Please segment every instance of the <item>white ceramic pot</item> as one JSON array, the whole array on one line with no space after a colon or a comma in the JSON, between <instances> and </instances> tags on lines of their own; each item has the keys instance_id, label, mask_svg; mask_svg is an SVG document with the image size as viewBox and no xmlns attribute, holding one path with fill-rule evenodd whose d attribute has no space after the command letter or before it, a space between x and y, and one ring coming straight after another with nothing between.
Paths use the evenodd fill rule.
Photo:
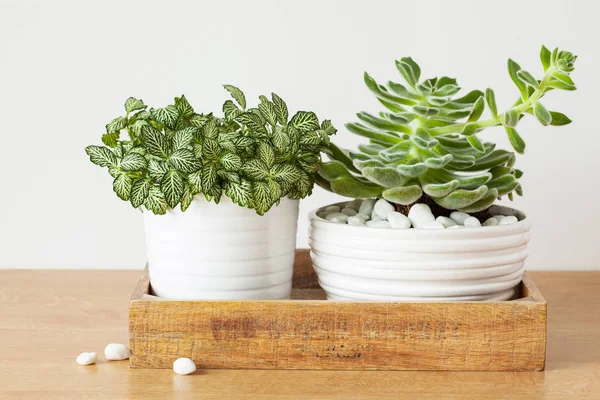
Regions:
<instances>
[{"instance_id":1,"label":"white ceramic pot","mask_svg":"<svg viewBox=\"0 0 600 400\"><path fill-rule=\"evenodd\" d=\"M197 196L185 213L177 209L168 211L166 215L155 215L150 212L144 212L146 240L151 287L157 296L170 299L281 299L290 297L295 252L298 209L298 200L282 199L280 204L261 217L253 210L240 207L224 196L218 205L213 202L207 202L203 196Z\"/></svg>"},{"instance_id":2,"label":"white ceramic pot","mask_svg":"<svg viewBox=\"0 0 600 400\"><path fill-rule=\"evenodd\" d=\"M317 216L325 207L312 211L310 215L309 241L311 248L311 257L321 285L330 300L425 301L505 300L513 297L524 272L524 263L527 256L527 244L530 238L530 222L523 213L507 207L493 206L492 214L515 215L520 221L511 225L439 230L375 228L332 223Z\"/></svg>"}]
</instances>

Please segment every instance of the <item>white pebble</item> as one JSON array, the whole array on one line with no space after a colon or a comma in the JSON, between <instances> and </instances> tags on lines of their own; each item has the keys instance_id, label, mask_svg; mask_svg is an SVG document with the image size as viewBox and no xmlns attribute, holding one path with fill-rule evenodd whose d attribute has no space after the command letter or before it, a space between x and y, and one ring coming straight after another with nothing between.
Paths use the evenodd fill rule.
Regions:
<instances>
[{"instance_id":1,"label":"white pebble","mask_svg":"<svg viewBox=\"0 0 600 400\"><path fill-rule=\"evenodd\" d=\"M331 206L326 207L325 211L328 212L340 212L340 207L338 206L333 205Z\"/></svg>"},{"instance_id":2,"label":"white pebble","mask_svg":"<svg viewBox=\"0 0 600 400\"><path fill-rule=\"evenodd\" d=\"M500 222L499 220L499 225L508 225L517 223L518 221L517 217L513 216L505 216Z\"/></svg>"},{"instance_id":3,"label":"white pebble","mask_svg":"<svg viewBox=\"0 0 600 400\"><path fill-rule=\"evenodd\" d=\"M444 216L440 216L436 218L436 221L443 225L445 229L446 228L450 228L449 227L457 225L456 222L449 218Z\"/></svg>"},{"instance_id":4,"label":"white pebble","mask_svg":"<svg viewBox=\"0 0 600 400\"><path fill-rule=\"evenodd\" d=\"M345 224L347 222L346 220L335 217L331 219L330 218L329 222L341 224Z\"/></svg>"},{"instance_id":5,"label":"white pebble","mask_svg":"<svg viewBox=\"0 0 600 400\"><path fill-rule=\"evenodd\" d=\"M347 208L342 209L342 213L347 215L350 216L354 216L358 214L358 213L355 209L346 207Z\"/></svg>"},{"instance_id":6,"label":"white pebble","mask_svg":"<svg viewBox=\"0 0 600 400\"><path fill-rule=\"evenodd\" d=\"M346 222L348 218L348 215L345 214L340 212L332 212L334 213L330 213L326 218L327 220L331 220L335 218L343 221Z\"/></svg>"},{"instance_id":7,"label":"white pebble","mask_svg":"<svg viewBox=\"0 0 600 400\"><path fill-rule=\"evenodd\" d=\"M330 213L325 211L321 211L317 213L317 216L323 219L327 219L326 218L329 214Z\"/></svg>"},{"instance_id":8,"label":"white pebble","mask_svg":"<svg viewBox=\"0 0 600 400\"><path fill-rule=\"evenodd\" d=\"M412 206L409 212L408 217L411 223L414 228L422 228L424 224L435 221L435 218L432 213L428 205L419 203Z\"/></svg>"},{"instance_id":9,"label":"white pebble","mask_svg":"<svg viewBox=\"0 0 600 400\"><path fill-rule=\"evenodd\" d=\"M433 222L428 222L423 224L421 227L423 229L444 229L444 227L441 223L436 221L431 221Z\"/></svg>"},{"instance_id":10,"label":"white pebble","mask_svg":"<svg viewBox=\"0 0 600 400\"><path fill-rule=\"evenodd\" d=\"M181 375L187 375L192 373L196 371L196 366L192 359L186 358L178 358L173 364L173 371L178 374Z\"/></svg>"},{"instance_id":11,"label":"white pebble","mask_svg":"<svg viewBox=\"0 0 600 400\"><path fill-rule=\"evenodd\" d=\"M457 211L453 211L450 215L450 219L454 220L453 221L459 225L464 225L464 221L468 218L470 217L470 215L466 213Z\"/></svg>"},{"instance_id":12,"label":"white pebble","mask_svg":"<svg viewBox=\"0 0 600 400\"><path fill-rule=\"evenodd\" d=\"M504 218L506 217L503 215L494 215L493 218L494 218L499 222Z\"/></svg>"},{"instance_id":13,"label":"white pebble","mask_svg":"<svg viewBox=\"0 0 600 400\"><path fill-rule=\"evenodd\" d=\"M466 219L465 219L463 224L464 224L465 227L481 227L481 224L479 220L475 217L470 217Z\"/></svg>"},{"instance_id":14,"label":"white pebble","mask_svg":"<svg viewBox=\"0 0 600 400\"><path fill-rule=\"evenodd\" d=\"M389 222L390 222L391 227L395 229L407 229L411 227L411 224L410 219L401 213L395 211L390 213L389 213L387 217Z\"/></svg>"},{"instance_id":15,"label":"white pebble","mask_svg":"<svg viewBox=\"0 0 600 400\"><path fill-rule=\"evenodd\" d=\"M382 221L382 219L378 216L375 216L370 220L374 222Z\"/></svg>"},{"instance_id":16,"label":"white pebble","mask_svg":"<svg viewBox=\"0 0 600 400\"><path fill-rule=\"evenodd\" d=\"M88 365L95 364L97 360L97 354L94 352L85 352L81 354L76 358L76 362L81 365Z\"/></svg>"},{"instance_id":17,"label":"white pebble","mask_svg":"<svg viewBox=\"0 0 600 400\"><path fill-rule=\"evenodd\" d=\"M365 214L361 213L357 214L357 216L358 216L365 220L366 221L370 220L371 219L370 215Z\"/></svg>"},{"instance_id":18,"label":"white pebble","mask_svg":"<svg viewBox=\"0 0 600 400\"><path fill-rule=\"evenodd\" d=\"M111 343L106 346L104 353L107 360L124 360L128 359L130 355L130 351L127 346L121 344Z\"/></svg>"},{"instance_id":19,"label":"white pebble","mask_svg":"<svg viewBox=\"0 0 600 400\"><path fill-rule=\"evenodd\" d=\"M375 203L375 199L365 199L362 203L359 208L359 213L365 214L370 216L374 208Z\"/></svg>"},{"instance_id":20,"label":"white pebble","mask_svg":"<svg viewBox=\"0 0 600 400\"><path fill-rule=\"evenodd\" d=\"M447 228L448 229L455 229L464 228L464 226L460 225L454 225Z\"/></svg>"},{"instance_id":21,"label":"white pebble","mask_svg":"<svg viewBox=\"0 0 600 400\"><path fill-rule=\"evenodd\" d=\"M379 218L377 214L376 213L375 209L373 209L370 215L371 219L378 218Z\"/></svg>"},{"instance_id":22,"label":"white pebble","mask_svg":"<svg viewBox=\"0 0 600 400\"><path fill-rule=\"evenodd\" d=\"M379 199L381 200L378 200L374 207L374 209L376 213L381 219L386 220L389 213L393 212L395 210L394 206L384 199Z\"/></svg>"},{"instance_id":23,"label":"white pebble","mask_svg":"<svg viewBox=\"0 0 600 400\"><path fill-rule=\"evenodd\" d=\"M366 222L366 226L370 227L381 228L391 228L391 225L389 221L385 221L382 220L378 221L370 221Z\"/></svg>"},{"instance_id":24,"label":"white pebble","mask_svg":"<svg viewBox=\"0 0 600 400\"><path fill-rule=\"evenodd\" d=\"M362 199L355 199L351 201L344 207L346 208L350 208L358 212L359 209L362 202Z\"/></svg>"},{"instance_id":25,"label":"white pebble","mask_svg":"<svg viewBox=\"0 0 600 400\"><path fill-rule=\"evenodd\" d=\"M353 216L349 217L347 221L348 225L352 225L357 226L364 225L366 221L361 217L357 215L355 216Z\"/></svg>"},{"instance_id":26,"label":"white pebble","mask_svg":"<svg viewBox=\"0 0 600 400\"><path fill-rule=\"evenodd\" d=\"M499 220L494 217L490 217L481 225L484 226L495 226L499 224Z\"/></svg>"}]
</instances>

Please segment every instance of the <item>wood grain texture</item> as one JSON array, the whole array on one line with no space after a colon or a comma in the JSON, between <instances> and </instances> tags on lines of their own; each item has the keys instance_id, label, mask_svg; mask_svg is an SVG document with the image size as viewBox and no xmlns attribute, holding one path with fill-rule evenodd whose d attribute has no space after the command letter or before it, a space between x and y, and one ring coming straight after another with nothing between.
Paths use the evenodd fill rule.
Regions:
<instances>
[{"instance_id":1,"label":"wood grain texture","mask_svg":"<svg viewBox=\"0 0 600 400\"><path fill-rule=\"evenodd\" d=\"M548 302L548 340L546 370L541 372L334 371L262 370L200 370L190 376L177 376L167 369L130 369L128 361L108 362L103 357L103 348L110 342L127 343L128 299L140 276L141 271L4 271L0 274L0 399L165 399L169 398L301 400L316 399L359 399L366 400L411 399L429 400L452 399L480 400L517 399L545 399L554 400L575 399L598 400L600 391L600 295L600 272L534 272L530 273ZM75 357L82 351L97 351L100 360L96 366L83 367L75 364Z\"/></svg>"},{"instance_id":2,"label":"wood grain texture","mask_svg":"<svg viewBox=\"0 0 600 400\"><path fill-rule=\"evenodd\" d=\"M546 341L546 303L531 279L526 276L521 292L524 299L505 302L406 303L355 302L337 302L323 301L324 293L314 288L319 287L307 251L300 249L296 260L294 280L296 286L291 300L261 301L171 301L148 296L149 282L147 271L142 276L130 302L130 331L131 367L136 368L171 368L173 361L180 357L189 357L204 368L376 370L469 370L492 371L538 371L544 368Z\"/></svg>"}]
</instances>

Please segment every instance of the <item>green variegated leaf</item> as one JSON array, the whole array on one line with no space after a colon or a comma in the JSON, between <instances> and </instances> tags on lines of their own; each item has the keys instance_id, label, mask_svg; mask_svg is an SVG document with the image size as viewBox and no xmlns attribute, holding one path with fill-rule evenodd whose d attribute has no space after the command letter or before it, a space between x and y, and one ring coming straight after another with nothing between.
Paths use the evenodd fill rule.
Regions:
<instances>
[{"instance_id":1,"label":"green variegated leaf","mask_svg":"<svg viewBox=\"0 0 600 400\"><path fill-rule=\"evenodd\" d=\"M318 119L315 113L309 112L299 111L290 120L289 124L300 132L302 133L316 130L320 128Z\"/></svg>"},{"instance_id":2,"label":"green variegated leaf","mask_svg":"<svg viewBox=\"0 0 600 400\"><path fill-rule=\"evenodd\" d=\"M259 180L261 181L266 179L269 175L269 169L263 160L256 159L252 159L244 164L242 167L242 171L252 180Z\"/></svg>"},{"instance_id":3,"label":"green variegated leaf","mask_svg":"<svg viewBox=\"0 0 600 400\"><path fill-rule=\"evenodd\" d=\"M288 113L288 109L286 104L279 96L272 92L272 100L275 108L275 112L277 117L277 121L282 125L286 125L288 121L289 114Z\"/></svg>"},{"instance_id":4,"label":"green variegated leaf","mask_svg":"<svg viewBox=\"0 0 600 400\"><path fill-rule=\"evenodd\" d=\"M183 194L184 188L184 182L179 172L175 170L168 170L162 178L160 188L168 205L172 208L175 208L180 201Z\"/></svg>"},{"instance_id":5,"label":"green variegated leaf","mask_svg":"<svg viewBox=\"0 0 600 400\"><path fill-rule=\"evenodd\" d=\"M106 125L106 131L107 133L118 132L126 127L128 122L126 117L118 117L114 119L110 122L110 123Z\"/></svg>"},{"instance_id":6,"label":"green variegated leaf","mask_svg":"<svg viewBox=\"0 0 600 400\"><path fill-rule=\"evenodd\" d=\"M274 178L279 182L292 183L297 182L302 176L299 170L294 165L288 164L278 164L271 167L270 175Z\"/></svg>"},{"instance_id":7,"label":"green variegated leaf","mask_svg":"<svg viewBox=\"0 0 600 400\"><path fill-rule=\"evenodd\" d=\"M175 128L179 114L178 109L173 105L169 105L169 106L162 108L155 109L151 109L150 112L153 118L160 123L171 129Z\"/></svg>"},{"instance_id":8,"label":"green variegated leaf","mask_svg":"<svg viewBox=\"0 0 600 400\"><path fill-rule=\"evenodd\" d=\"M181 149L185 149L189 147L194 139L194 135L198 128L192 127L188 127L175 131L171 139L171 149L174 151Z\"/></svg>"},{"instance_id":9,"label":"green variegated leaf","mask_svg":"<svg viewBox=\"0 0 600 400\"><path fill-rule=\"evenodd\" d=\"M235 182L230 182L227 187L225 194L235 203L243 207L251 207L252 189L252 184L247 179L242 179L239 183Z\"/></svg>"},{"instance_id":10,"label":"green variegated leaf","mask_svg":"<svg viewBox=\"0 0 600 400\"><path fill-rule=\"evenodd\" d=\"M194 194L202 192L202 183L203 169L202 169L188 175L188 182L191 188L192 193Z\"/></svg>"},{"instance_id":11,"label":"green variegated leaf","mask_svg":"<svg viewBox=\"0 0 600 400\"><path fill-rule=\"evenodd\" d=\"M289 140L286 134L281 127L277 126L274 129L272 138L275 148L281 152L285 151L285 150L289 144Z\"/></svg>"},{"instance_id":12,"label":"green variegated leaf","mask_svg":"<svg viewBox=\"0 0 600 400\"><path fill-rule=\"evenodd\" d=\"M117 147L117 145L120 135L121 134L117 131L118 132L114 132L103 134L101 139L103 143L107 146L111 148L113 148Z\"/></svg>"},{"instance_id":13,"label":"green variegated leaf","mask_svg":"<svg viewBox=\"0 0 600 400\"><path fill-rule=\"evenodd\" d=\"M146 108L146 106L142 100L131 97L126 100L124 107L127 113L130 113L135 111L142 110Z\"/></svg>"},{"instance_id":14,"label":"green variegated leaf","mask_svg":"<svg viewBox=\"0 0 600 400\"><path fill-rule=\"evenodd\" d=\"M242 161L240 157L236 154L232 153L225 153L220 159L221 165L228 171L239 171L242 165Z\"/></svg>"},{"instance_id":15,"label":"green variegated leaf","mask_svg":"<svg viewBox=\"0 0 600 400\"><path fill-rule=\"evenodd\" d=\"M216 123L216 121L212 118L207 121L203 127L202 131L204 138L213 139L217 139L218 135L218 129Z\"/></svg>"},{"instance_id":16,"label":"green variegated leaf","mask_svg":"<svg viewBox=\"0 0 600 400\"><path fill-rule=\"evenodd\" d=\"M166 162L161 160L150 159L148 163L148 171L150 176L154 181L159 182L167 171L170 170Z\"/></svg>"},{"instance_id":17,"label":"green variegated leaf","mask_svg":"<svg viewBox=\"0 0 600 400\"><path fill-rule=\"evenodd\" d=\"M184 95L181 95L181 97L176 97L175 100L175 107L177 110L179 115L185 118L191 117L195 113L193 108L189 103Z\"/></svg>"},{"instance_id":18,"label":"green variegated leaf","mask_svg":"<svg viewBox=\"0 0 600 400\"><path fill-rule=\"evenodd\" d=\"M157 129L151 125L147 125L142 127L142 133L144 141L145 146L149 153L157 157L165 158L166 159L170 153L169 143L164 135Z\"/></svg>"},{"instance_id":19,"label":"green variegated leaf","mask_svg":"<svg viewBox=\"0 0 600 400\"><path fill-rule=\"evenodd\" d=\"M184 212L188 209L192 202L194 197L192 190L189 185L185 184L184 185L184 189L183 194L181 198L180 207L181 211Z\"/></svg>"},{"instance_id":20,"label":"green variegated leaf","mask_svg":"<svg viewBox=\"0 0 600 400\"><path fill-rule=\"evenodd\" d=\"M92 145L85 148L86 152L90 158L91 162L102 167L111 167L109 166L117 167L117 159L114 153L109 149L105 147L101 146L96 146Z\"/></svg>"},{"instance_id":21,"label":"green variegated leaf","mask_svg":"<svg viewBox=\"0 0 600 400\"><path fill-rule=\"evenodd\" d=\"M218 189L219 190L217 183L217 167L213 164L208 164L203 166L201 170L202 174L201 175L201 186L202 190L205 194L209 194L211 196L215 196Z\"/></svg>"},{"instance_id":22,"label":"green variegated leaf","mask_svg":"<svg viewBox=\"0 0 600 400\"><path fill-rule=\"evenodd\" d=\"M201 168L201 164L199 160L195 158L193 154L190 150L184 149L179 149L172 153L170 157L169 156L169 161L173 167L182 172L187 173L191 173L196 171Z\"/></svg>"},{"instance_id":23,"label":"green variegated leaf","mask_svg":"<svg viewBox=\"0 0 600 400\"><path fill-rule=\"evenodd\" d=\"M231 95L241 107L241 108L245 110L246 108L246 101L245 96L241 90L234 86L230 85L223 85L223 86Z\"/></svg>"},{"instance_id":24,"label":"green variegated leaf","mask_svg":"<svg viewBox=\"0 0 600 400\"><path fill-rule=\"evenodd\" d=\"M252 131L259 133L267 133L266 129L264 125L265 121L261 116L255 113L249 112L243 112L234 119L240 124L245 125Z\"/></svg>"},{"instance_id":25,"label":"green variegated leaf","mask_svg":"<svg viewBox=\"0 0 600 400\"><path fill-rule=\"evenodd\" d=\"M140 179L135 181L131 187L130 198L131 203L134 208L140 207L145 201L149 194L150 189L152 185L150 181L146 179Z\"/></svg>"},{"instance_id":26,"label":"green variegated leaf","mask_svg":"<svg viewBox=\"0 0 600 400\"><path fill-rule=\"evenodd\" d=\"M227 120L232 120L236 118L241 112L241 110L234 104L232 100L227 100L223 105L222 109Z\"/></svg>"},{"instance_id":27,"label":"green variegated leaf","mask_svg":"<svg viewBox=\"0 0 600 400\"><path fill-rule=\"evenodd\" d=\"M195 127L202 128L206 123L208 121L212 119L212 115L211 114L207 115L203 115L195 114L189 119L189 123L193 126Z\"/></svg>"},{"instance_id":28,"label":"green variegated leaf","mask_svg":"<svg viewBox=\"0 0 600 400\"><path fill-rule=\"evenodd\" d=\"M138 171L146 168L146 159L141 155L137 153L129 152L131 153L126 154L122 160L121 159L120 168L125 171Z\"/></svg>"},{"instance_id":29,"label":"green variegated leaf","mask_svg":"<svg viewBox=\"0 0 600 400\"><path fill-rule=\"evenodd\" d=\"M275 161L275 153L272 147L271 146L264 142L260 142L258 146L258 158L262 161L264 162L267 167L267 168L271 168L273 165Z\"/></svg>"},{"instance_id":30,"label":"green variegated leaf","mask_svg":"<svg viewBox=\"0 0 600 400\"><path fill-rule=\"evenodd\" d=\"M167 203L164 196L159 187L155 186L152 186L149 191L148 195L144 203L144 206L155 214L160 215L165 214L168 207Z\"/></svg>"},{"instance_id":31,"label":"green variegated leaf","mask_svg":"<svg viewBox=\"0 0 600 400\"><path fill-rule=\"evenodd\" d=\"M261 103L257 106L259 111L263 117L271 126L275 126L277 123L277 117L275 107L273 103L268 100L265 96L260 96Z\"/></svg>"},{"instance_id":32,"label":"green variegated leaf","mask_svg":"<svg viewBox=\"0 0 600 400\"><path fill-rule=\"evenodd\" d=\"M133 182L131 177L124 173L122 173L117 176L113 182L113 188L114 192L118 195L118 197L125 201L129 200L132 184Z\"/></svg>"},{"instance_id":33,"label":"green variegated leaf","mask_svg":"<svg viewBox=\"0 0 600 400\"><path fill-rule=\"evenodd\" d=\"M271 205L271 195L269 191L269 187L268 183L264 182L254 182L252 188L252 202L256 211L260 215L264 215L265 212L268 211Z\"/></svg>"}]
</instances>

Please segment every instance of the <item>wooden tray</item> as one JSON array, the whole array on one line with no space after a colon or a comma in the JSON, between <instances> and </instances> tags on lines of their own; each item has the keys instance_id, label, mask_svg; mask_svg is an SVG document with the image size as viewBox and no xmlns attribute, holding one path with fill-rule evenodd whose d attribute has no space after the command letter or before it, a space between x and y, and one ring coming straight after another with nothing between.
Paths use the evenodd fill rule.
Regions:
<instances>
[{"instance_id":1,"label":"wooden tray","mask_svg":"<svg viewBox=\"0 0 600 400\"><path fill-rule=\"evenodd\" d=\"M493 371L542 371L545 365L547 304L527 272L520 286L519 298L511 301L491 302L422 303L346 302L325 301L325 294L319 286L311 264L308 250L297 250L295 265L292 300L240 301L183 301L165 300L151 295L151 284L146 268L131 298L129 323L131 358L131 368L172 368L173 361L180 357L190 357L201 368L248 369L386 370L470 370Z\"/></svg>"}]
</instances>

